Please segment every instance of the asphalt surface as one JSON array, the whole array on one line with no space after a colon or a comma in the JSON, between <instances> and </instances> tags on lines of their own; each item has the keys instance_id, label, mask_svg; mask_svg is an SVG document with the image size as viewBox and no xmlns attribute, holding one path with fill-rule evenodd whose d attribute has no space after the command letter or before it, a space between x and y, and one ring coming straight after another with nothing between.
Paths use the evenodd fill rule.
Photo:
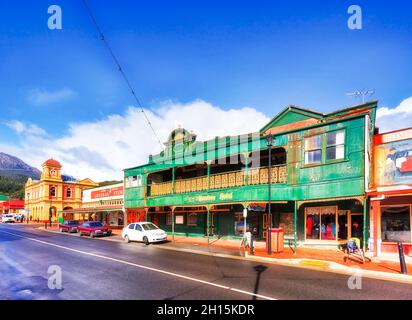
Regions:
<instances>
[{"instance_id":1,"label":"asphalt surface","mask_svg":"<svg viewBox=\"0 0 412 320\"><path fill-rule=\"evenodd\" d=\"M140 299L171 300L200 299L213 300L236 299L246 300L259 299L386 299L412 299L412 285L364 278L361 281L361 289L351 290L348 285L348 276L325 272L261 263L159 249L162 244L146 246L138 243L124 243L44 232L25 225L0 225L0 299ZM61 269L62 288L49 289L50 276L54 276L55 266Z\"/></svg>"}]
</instances>

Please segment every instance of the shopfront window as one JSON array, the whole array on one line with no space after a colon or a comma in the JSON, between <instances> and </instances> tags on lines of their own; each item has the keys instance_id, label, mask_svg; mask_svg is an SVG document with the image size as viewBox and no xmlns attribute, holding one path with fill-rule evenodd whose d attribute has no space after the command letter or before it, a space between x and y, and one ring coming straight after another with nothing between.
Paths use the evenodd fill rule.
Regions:
<instances>
[{"instance_id":1,"label":"shopfront window","mask_svg":"<svg viewBox=\"0 0 412 320\"><path fill-rule=\"evenodd\" d=\"M410 217L411 213L410 210L410 206L396 206L392 207L381 207L381 221L382 241L389 242L411 242L411 230Z\"/></svg>"},{"instance_id":2,"label":"shopfront window","mask_svg":"<svg viewBox=\"0 0 412 320\"><path fill-rule=\"evenodd\" d=\"M197 226L197 213L188 213L187 216L187 225L190 226Z\"/></svg>"},{"instance_id":3,"label":"shopfront window","mask_svg":"<svg viewBox=\"0 0 412 320\"><path fill-rule=\"evenodd\" d=\"M337 207L332 206L330 207L312 207L306 208L306 239L321 240L337 240L337 227L336 229L337 221L336 223L337 215Z\"/></svg>"}]
</instances>

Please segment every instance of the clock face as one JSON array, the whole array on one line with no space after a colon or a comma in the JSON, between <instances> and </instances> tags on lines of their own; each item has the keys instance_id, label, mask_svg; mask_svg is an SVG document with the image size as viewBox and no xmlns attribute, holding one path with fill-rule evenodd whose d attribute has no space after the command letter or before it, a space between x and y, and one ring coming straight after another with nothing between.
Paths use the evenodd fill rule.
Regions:
<instances>
[{"instance_id":1,"label":"clock face","mask_svg":"<svg viewBox=\"0 0 412 320\"><path fill-rule=\"evenodd\" d=\"M51 176L56 176L56 171L55 170L51 170L50 173Z\"/></svg>"}]
</instances>

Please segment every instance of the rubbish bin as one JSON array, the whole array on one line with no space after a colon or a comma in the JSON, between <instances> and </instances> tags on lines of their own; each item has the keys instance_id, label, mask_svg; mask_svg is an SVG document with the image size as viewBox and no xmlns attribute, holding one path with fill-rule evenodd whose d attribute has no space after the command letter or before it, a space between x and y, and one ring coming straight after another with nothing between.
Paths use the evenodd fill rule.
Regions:
<instances>
[{"instance_id":1,"label":"rubbish bin","mask_svg":"<svg viewBox=\"0 0 412 320\"><path fill-rule=\"evenodd\" d=\"M284 229L282 228L272 228L271 231L271 249L273 253L279 253L283 252L284 248Z\"/></svg>"}]
</instances>

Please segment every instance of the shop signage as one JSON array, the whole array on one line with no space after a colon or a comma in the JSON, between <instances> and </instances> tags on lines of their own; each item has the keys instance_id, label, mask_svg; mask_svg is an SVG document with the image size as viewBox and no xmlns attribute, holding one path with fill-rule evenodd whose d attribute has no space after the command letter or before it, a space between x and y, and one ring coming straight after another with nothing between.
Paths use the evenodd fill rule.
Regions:
<instances>
[{"instance_id":1,"label":"shop signage","mask_svg":"<svg viewBox=\"0 0 412 320\"><path fill-rule=\"evenodd\" d=\"M229 200L233 200L233 192L228 192L230 193L221 193L217 195L206 195L188 196L184 197L184 202L191 203L203 203L214 202L218 200L221 201Z\"/></svg>"},{"instance_id":2,"label":"shop signage","mask_svg":"<svg viewBox=\"0 0 412 320\"><path fill-rule=\"evenodd\" d=\"M100 190L92 191L91 193L91 197L92 199L105 198L111 197L122 196L123 194L123 186L118 186L120 187L109 188Z\"/></svg>"},{"instance_id":3,"label":"shop signage","mask_svg":"<svg viewBox=\"0 0 412 320\"><path fill-rule=\"evenodd\" d=\"M405 184L412 184L412 139L404 140L382 144L375 147L375 181L377 186L387 186Z\"/></svg>"}]
</instances>

